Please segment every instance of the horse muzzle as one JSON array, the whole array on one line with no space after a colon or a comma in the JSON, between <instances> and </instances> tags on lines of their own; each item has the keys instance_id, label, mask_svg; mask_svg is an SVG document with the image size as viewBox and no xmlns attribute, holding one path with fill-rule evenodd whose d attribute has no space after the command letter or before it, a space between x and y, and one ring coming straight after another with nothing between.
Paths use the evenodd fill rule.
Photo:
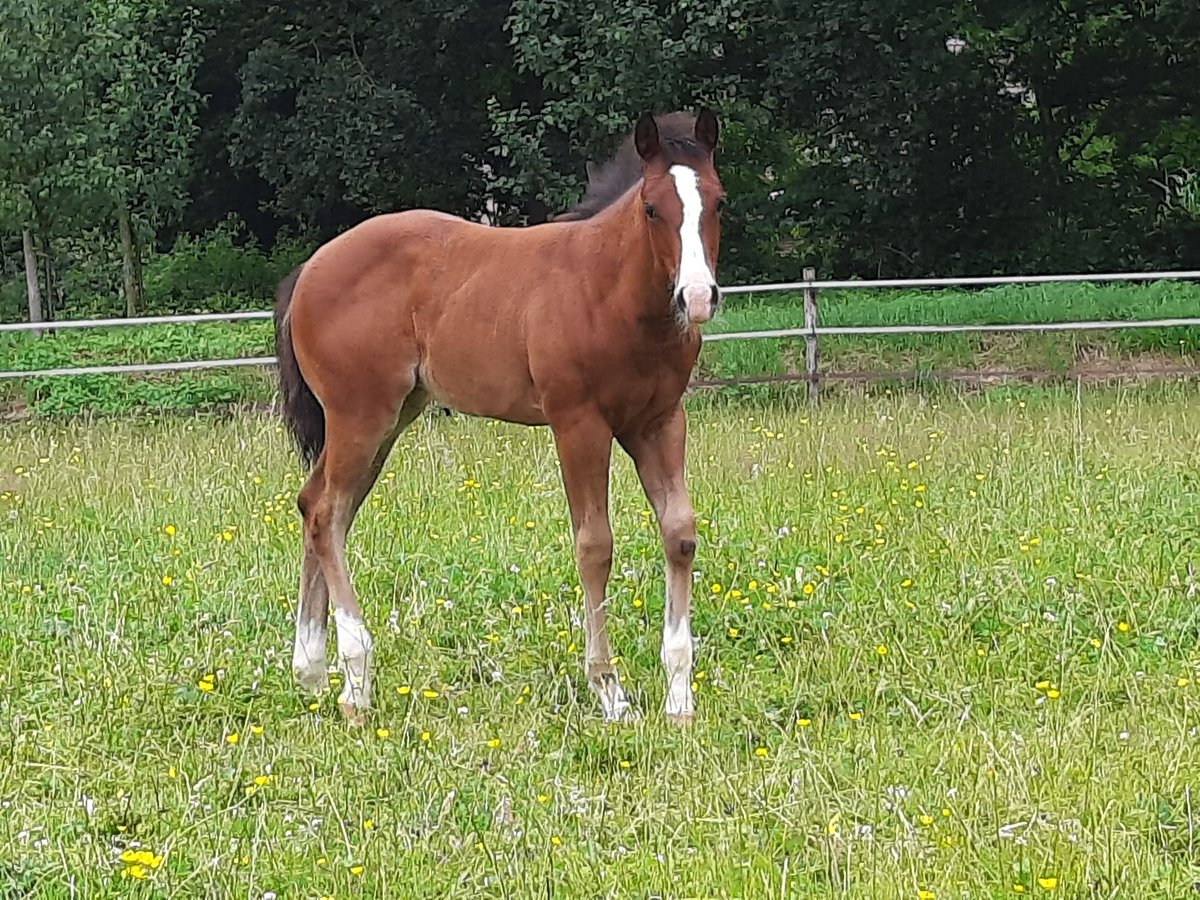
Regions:
<instances>
[{"instance_id":1,"label":"horse muzzle","mask_svg":"<svg viewBox=\"0 0 1200 900\"><path fill-rule=\"evenodd\" d=\"M675 301L681 311L692 324L702 324L708 322L714 315L721 299L719 288L715 283L690 283L678 288L675 293Z\"/></svg>"}]
</instances>

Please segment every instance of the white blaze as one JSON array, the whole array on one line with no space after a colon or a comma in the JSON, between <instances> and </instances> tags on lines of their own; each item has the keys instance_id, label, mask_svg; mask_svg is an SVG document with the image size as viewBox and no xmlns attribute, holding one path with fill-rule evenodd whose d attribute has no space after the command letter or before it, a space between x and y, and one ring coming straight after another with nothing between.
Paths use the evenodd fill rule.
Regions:
<instances>
[{"instance_id":1,"label":"white blaze","mask_svg":"<svg viewBox=\"0 0 1200 900\"><path fill-rule=\"evenodd\" d=\"M676 165L669 169L682 205L683 214L680 230L681 255L676 282L676 292L684 301L691 321L698 323L706 321L712 316L711 296L716 281L706 259L700 229L703 203L699 188L699 177L696 171L686 166Z\"/></svg>"}]
</instances>

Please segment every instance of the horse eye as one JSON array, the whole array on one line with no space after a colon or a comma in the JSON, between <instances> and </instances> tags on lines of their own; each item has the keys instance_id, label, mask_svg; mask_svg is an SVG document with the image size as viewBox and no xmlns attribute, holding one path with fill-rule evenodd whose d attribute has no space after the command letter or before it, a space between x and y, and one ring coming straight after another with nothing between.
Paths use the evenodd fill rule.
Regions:
<instances>
[{"instance_id":1,"label":"horse eye","mask_svg":"<svg viewBox=\"0 0 1200 900\"><path fill-rule=\"evenodd\" d=\"M654 219L657 218L657 211L653 205L649 203L645 203L644 208L646 216L650 219Z\"/></svg>"}]
</instances>

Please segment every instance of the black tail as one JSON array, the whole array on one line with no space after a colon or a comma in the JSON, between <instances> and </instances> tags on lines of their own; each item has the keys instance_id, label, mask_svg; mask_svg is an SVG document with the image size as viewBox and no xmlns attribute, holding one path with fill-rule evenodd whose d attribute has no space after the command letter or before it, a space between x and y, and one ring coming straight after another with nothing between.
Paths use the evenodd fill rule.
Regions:
<instances>
[{"instance_id":1,"label":"black tail","mask_svg":"<svg viewBox=\"0 0 1200 900\"><path fill-rule=\"evenodd\" d=\"M325 441L325 418L323 408L301 373L295 355L291 335L289 309L295 285L302 269L299 265L280 283L276 291L276 302L274 315L276 344L282 399L282 414L285 424L295 440L302 460L307 468L311 468L320 454Z\"/></svg>"}]
</instances>

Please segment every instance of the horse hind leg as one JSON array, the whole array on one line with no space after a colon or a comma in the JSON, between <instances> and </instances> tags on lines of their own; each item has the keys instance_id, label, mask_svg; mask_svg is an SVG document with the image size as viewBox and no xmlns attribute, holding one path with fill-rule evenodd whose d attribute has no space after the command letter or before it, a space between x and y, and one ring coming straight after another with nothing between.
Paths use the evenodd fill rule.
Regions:
<instances>
[{"instance_id":1,"label":"horse hind leg","mask_svg":"<svg viewBox=\"0 0 1200 900\"><path fill-rule=\"evenodd\" d=\"M370 705L373 652L373 641L354 591L345 558L346 537L358 511L377 478L398 434L419 415L428 398L419 387L409 393L396 417L390 422L376 422L373 427L368 419L328 415L326 423L326 444L316 468L302 494L306 565L310 554L318 563L327 603L332 606L337 635L338 660L346 681L339 699L340 710L351 721L360 722ZM327 611L320 617L323 642ZM297 648L303 634L298 627Z\"/></svg>"},{"instance_id":2,"label":"horse hind leg","mask_svg":"<svg viewBox=\"0 0 1200 900\"><path fill-rule=\"evenodd\" d=\"M295 627L292 665L294 676L302 688L315 694L321 694L328 685L326 652L329 593L314 546L306 527L303 542L303 555ZM323 467L319 460L298 498L298 505L302 516L307 522L309 509L323 482Z\"/></svg>"}]
</instances>

